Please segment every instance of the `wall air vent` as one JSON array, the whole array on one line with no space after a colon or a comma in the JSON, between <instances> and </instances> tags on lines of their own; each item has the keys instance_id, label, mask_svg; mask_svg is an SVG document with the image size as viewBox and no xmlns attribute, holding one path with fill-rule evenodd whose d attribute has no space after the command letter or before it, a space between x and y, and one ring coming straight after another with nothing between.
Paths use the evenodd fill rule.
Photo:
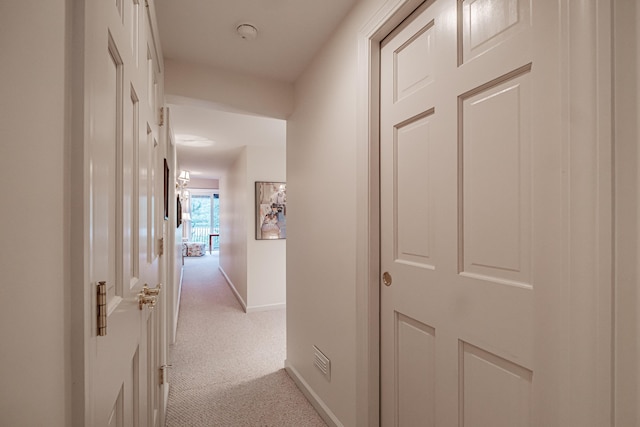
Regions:
<instances>
[{"instance_id":1,"label":"wall air vent","mask_svg":"<svg viewBox=\"0 0 640 427\"><path fill-rule=\"evenodd\" d=\"M330 380L330 374L331 370L330 361L314 344L313 348L314 358L314 364L322 373L329 382Z\"/></svg>"}]
</instances>

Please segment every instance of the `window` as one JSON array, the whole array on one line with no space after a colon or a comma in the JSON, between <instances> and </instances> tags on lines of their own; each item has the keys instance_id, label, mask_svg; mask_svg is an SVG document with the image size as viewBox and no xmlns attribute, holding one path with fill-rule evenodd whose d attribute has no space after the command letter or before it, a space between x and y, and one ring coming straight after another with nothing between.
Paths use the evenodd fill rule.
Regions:
<instances>
[{"instance_id":1,"label":"window","mask_svg":"<svg viewBox=\"0 0 640 427\"><path fill-rule=\"evenodd\" d=\"M208 193L192 190L190 200L190 211L191 221L190 226L189 241L194 242L200 242L209 244L209 234L219 234L219 193ZM212 241L213 250L219 249L219 240L216 235Z\"/></svg>"}]
</instances>

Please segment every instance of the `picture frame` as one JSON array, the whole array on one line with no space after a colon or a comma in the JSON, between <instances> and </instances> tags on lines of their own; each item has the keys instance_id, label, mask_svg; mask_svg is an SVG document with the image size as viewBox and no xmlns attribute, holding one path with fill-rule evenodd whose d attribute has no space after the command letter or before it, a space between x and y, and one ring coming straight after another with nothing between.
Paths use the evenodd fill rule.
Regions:
<instances>
[{"instance_id":1,"label":"picture frame","mask_svg":"<svg viewBox=\"0 0 640 427\"><path fill-rule=\"evenodd\" d=\"M182 206L179 195L176 198L176 218L177 228L179 228L182 223Z\"/></svg>"},{"instance_id":2,"label":"picture frame","mask_svg":"<svg viewBox=\"0 0 640 427\"><path fill-rule=\"evenodd\" d=\"M168 163L166 158L164 158L164 185L163 189L164 205L164 219L167 220L169 219L169 170Z\"/></svg>"},{"instance_id":3,"label":"picture frame","mask_svg":"<svg viewBox=\"0 0 640 427\"><path fill-rule=\"evenodd\" d=\"M277 240L286 239L286 182L281 182L255 181L256 219L256 240Z\"/></svg>"}]
</instances>

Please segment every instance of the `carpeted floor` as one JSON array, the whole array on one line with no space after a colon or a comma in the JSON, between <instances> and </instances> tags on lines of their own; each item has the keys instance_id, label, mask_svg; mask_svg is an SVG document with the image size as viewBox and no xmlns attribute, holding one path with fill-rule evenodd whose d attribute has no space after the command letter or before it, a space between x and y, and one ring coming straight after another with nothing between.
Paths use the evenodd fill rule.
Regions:
<instances>
[{"instance_id":1,"label":"carpeted floor","mask_svg":"<svg viewBox=\"0 0 640 427\"><path fill-rule=\"evenodd\" d=\"M194 258L185 258L181 304L176 345L171 347L170 362L173 366L170 372L170 389L166 427L224 426L229 427L313 427L326 425L283 369L286 352L285 310L277 310L245 314L218 269L218 259L216 253Z\"/></svg>"}]
</instances>

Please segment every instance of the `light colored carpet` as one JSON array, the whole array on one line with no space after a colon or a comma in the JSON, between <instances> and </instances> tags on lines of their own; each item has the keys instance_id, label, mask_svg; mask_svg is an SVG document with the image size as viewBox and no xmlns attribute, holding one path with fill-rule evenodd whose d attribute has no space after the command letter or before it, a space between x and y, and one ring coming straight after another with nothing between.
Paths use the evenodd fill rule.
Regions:
<instances>
[{"instance_id":1,"label":"light colored carpet","mask_svg":"<svg viewBox=\"0 0 640 427\"><path fill-rule=\"evenodd\" d=\"M166 427L224 426L229 427L322 427L327 426L284 370L286 326L284 309L245 314L218 269L218 257L215 253L195 258L185 258L182 295L176 345L171 347L170 362L173 366L170 372L170 389Z\"/></svg>"}]
</instances>

